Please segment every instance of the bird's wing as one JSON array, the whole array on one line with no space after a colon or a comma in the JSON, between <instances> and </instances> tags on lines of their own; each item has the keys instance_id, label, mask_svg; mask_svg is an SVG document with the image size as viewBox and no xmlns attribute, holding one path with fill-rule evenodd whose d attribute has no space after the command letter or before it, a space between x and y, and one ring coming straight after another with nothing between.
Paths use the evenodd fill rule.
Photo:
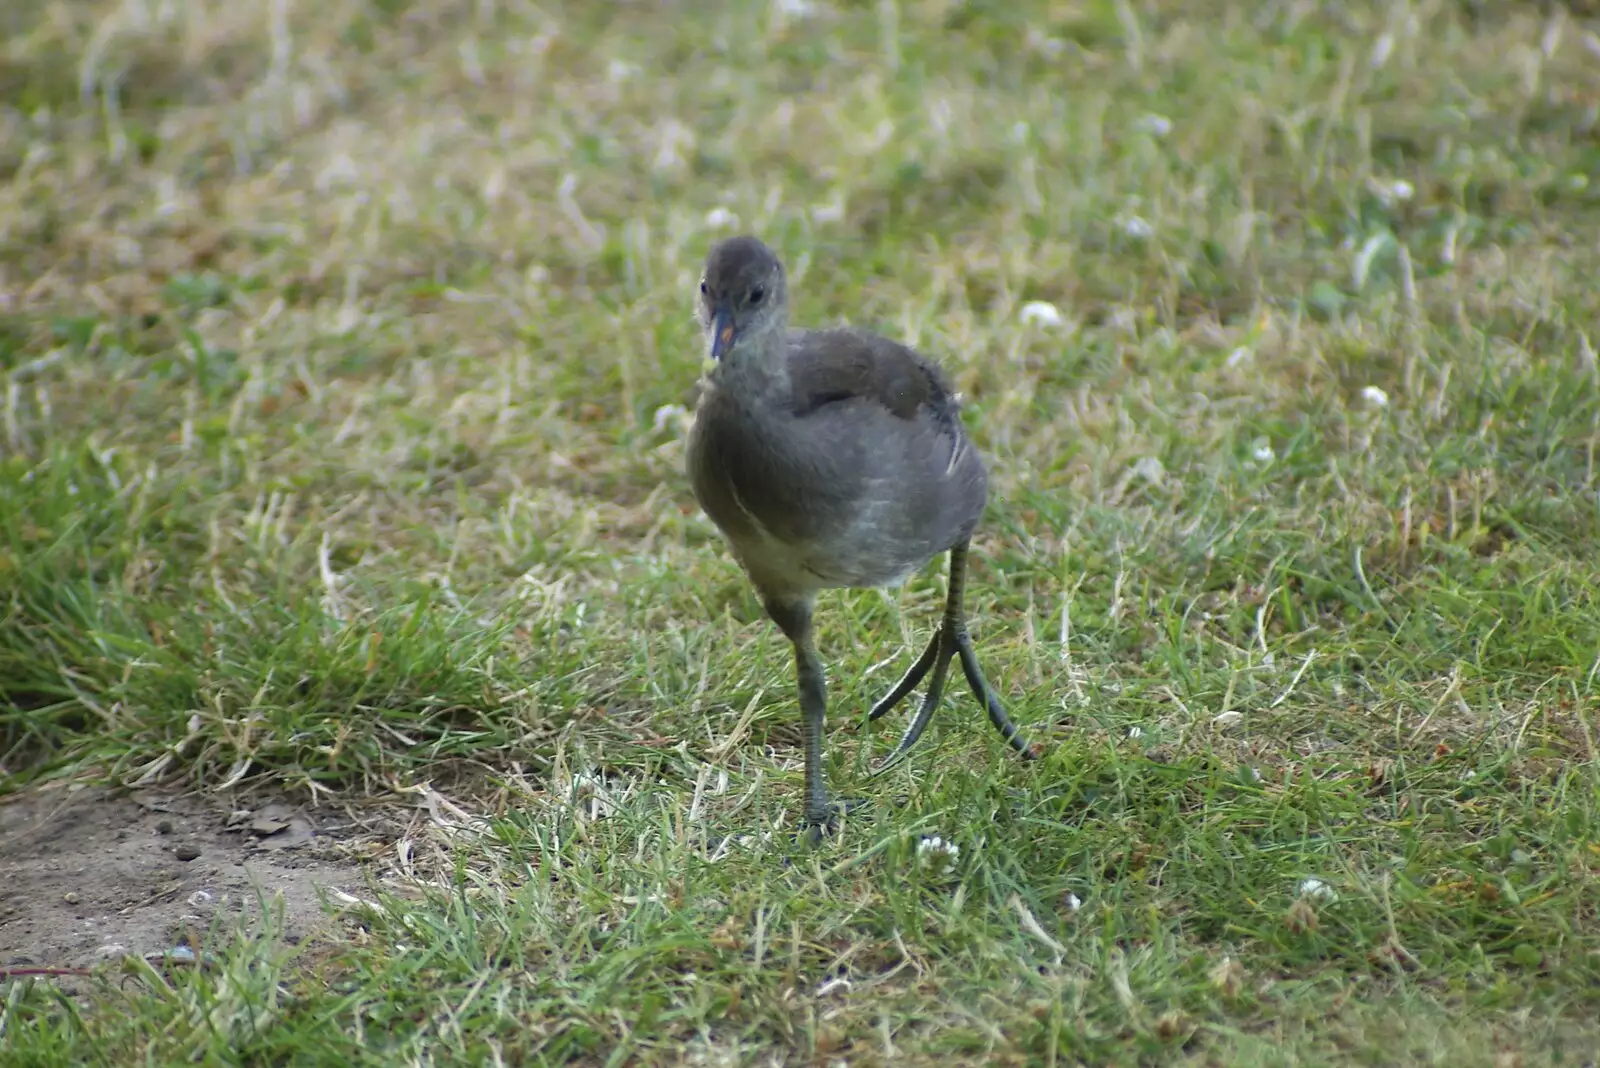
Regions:
<instances>
[{"instance_id":1,"label":"bird's wing","mask_svg":"<svg viewBox=\"0 0 1600 1068\"><path fill-rule=\"evenodd\" d=\"M908 347L879 336L853 330L796 331L791 337L789 363L795 414L802 418L832 404L856 398L869 400L900 419L911 420L930 414L943 424L958 419L958 403L940 368Z\"/></svg>"}]
</instances>

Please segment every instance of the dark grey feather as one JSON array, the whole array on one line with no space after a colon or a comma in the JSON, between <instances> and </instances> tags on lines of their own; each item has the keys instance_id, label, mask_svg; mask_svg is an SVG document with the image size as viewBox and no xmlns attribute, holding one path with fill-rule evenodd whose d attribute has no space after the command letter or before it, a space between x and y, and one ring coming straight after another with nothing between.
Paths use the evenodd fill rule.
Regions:
<instances>
[{"instance_id":1,"label":"dark grey feather","mask_svg":"<svg viewBox=\"0 0 1600 1068\"><path fill-rule=\"evenodd\" d=\"M743 376L724 367L713 373L701 398L689 446L689 471L697 499L727 537L756 584L766 592L799 593L823 587L884 585L899 580L933 556L965 540L977 524L986 502L986 476L981 459L966 437L955 398L939 368L910 348L864 331L842 330L772 332L768 339L772 374ZM716 294L760 276L743 257L722 260L737 280L724 283L714 255L706 275ZM787 379L787 389L771 388L775 376Z\"/></svg>"}]
</instances>

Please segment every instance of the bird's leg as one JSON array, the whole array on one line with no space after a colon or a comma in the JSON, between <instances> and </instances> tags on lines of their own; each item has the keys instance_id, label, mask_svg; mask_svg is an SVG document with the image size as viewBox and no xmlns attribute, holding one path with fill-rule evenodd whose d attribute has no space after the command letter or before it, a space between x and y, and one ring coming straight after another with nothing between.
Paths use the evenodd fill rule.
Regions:
<instances>
[{"instance_id":1,"label":"bird's leg","mask_svg":"<svg viewBox=\"0 0 1600 1068\"><path fill-rule=\"evenodd\" d=\"M805 753L805 776L804 833L809 842L816 844L825 832L836 825L839 813L853 807L853 803L830 804L822 760L826 694L825 673L814 645L812 630L812 603L810 599L782 600L772 598L767 601L766 608L769 615L791 641L795 655L799 701L803 719L803 737Z\"/></svg>"},{"instance_id":2,"label":"bird's leg","mask_svg":"<svg viewBox=\"0 0 1600 1068\"><path fill-rule=\"evenodd\" d=\"M1022 756L1030 758L1034 755L1026 739L1010 719L989 686L979 665L966 625L963 603L968 542L963 542L950 550L949 590L943 619L938 630L921 656L889 693L870 710L869 720L877 720L902 700L931 670L932 674L919 711L896 747L880 768L880 772L899 762L923 734L940 700L950 661L958 655L969 685L998 731Z\"/></svg>"}]
</instances>

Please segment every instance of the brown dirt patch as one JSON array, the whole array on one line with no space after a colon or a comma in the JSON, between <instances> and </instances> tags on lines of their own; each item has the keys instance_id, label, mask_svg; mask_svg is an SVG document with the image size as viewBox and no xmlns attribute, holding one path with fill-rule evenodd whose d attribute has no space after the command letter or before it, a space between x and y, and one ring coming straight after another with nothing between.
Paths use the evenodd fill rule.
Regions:
<instances>
[{"instance_id":1,"label":"brown dirt patch","mask_svg":"<svg viewBox=\"0 0 1600 1068\"><path fill-rule=\"evenodd\" d=\"M320 887L360 893L367 884L344 844L354 831L333 813L314 813L265 796L232 808L206 797L147 791L115 793L95 787L58 787L32 790L0 800L0 966L84 967L109 958L162 951L186 943L198 946L212 928L227 929L281 895L286 937L292 943L314 934L327 918L317 894Z\"/></svg>"}]
</instances>

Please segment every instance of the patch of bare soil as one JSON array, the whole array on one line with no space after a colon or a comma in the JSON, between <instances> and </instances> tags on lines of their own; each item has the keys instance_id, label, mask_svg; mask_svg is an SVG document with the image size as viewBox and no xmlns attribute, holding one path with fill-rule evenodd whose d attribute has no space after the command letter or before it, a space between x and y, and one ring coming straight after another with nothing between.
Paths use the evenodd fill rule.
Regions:
<instances>
[{"instance_id":1,"label":"patch of bare soil","mask_svg":"<svg viewBox=\"0 0 1600 1068\"><path fill-rule=\"evenodd\" d=\"M326 919L317 888L361 892L365 885L360 868L339 844L354 831L332 813L314 813L262 797L246 808L230 809L207 797L154 792L117 793L94 787L59 787L27 791L0 801L0 966L88 967L108 958L167 951L184 943L199 948L214 925L224 931L281 895L286 937L291 943L313 935Z\"/></svg>"}]
</instances>

